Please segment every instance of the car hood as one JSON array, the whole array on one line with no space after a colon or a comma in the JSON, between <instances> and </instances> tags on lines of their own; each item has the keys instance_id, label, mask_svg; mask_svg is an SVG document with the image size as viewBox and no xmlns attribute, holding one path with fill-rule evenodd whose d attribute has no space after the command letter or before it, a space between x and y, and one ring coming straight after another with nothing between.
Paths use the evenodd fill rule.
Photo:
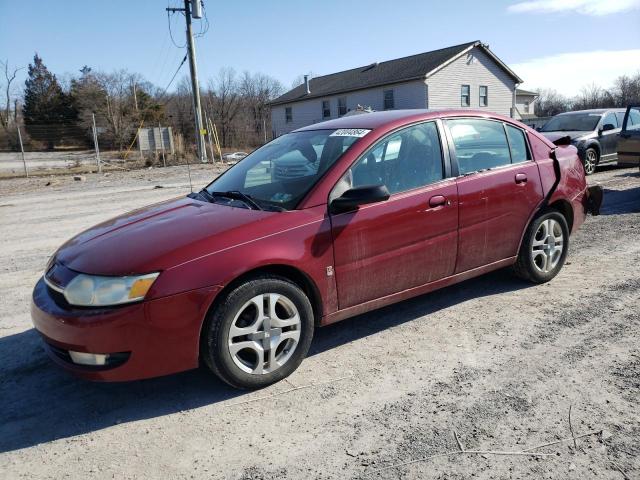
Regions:
<instances>
[{"instance_id":1,"label":"car hood","mask_svg":"<svg viewBox=\"0 0 640 480\"><path fill-rule=\"evenodd\" d=\"M562 137L569 136L572 140L576 140L581 138L587 136L593 132L590 131L551 131L547 132L540 132L548 139L552 142Z\"/></svg>"},{"instance_id":2,"label":"car hood","mask_svg":"<svg viewBox=\"0 0 640 480\"><path fill-rule=\"evenodd\" d=\"M197 258L284 229L290 212L275 212L252 210L204 202L188 198L178 198L130 212L90 228L66 242L56 253L56 260L74 271L100 275L125 275L161 271Z\"/></svg>"}]
</instances>

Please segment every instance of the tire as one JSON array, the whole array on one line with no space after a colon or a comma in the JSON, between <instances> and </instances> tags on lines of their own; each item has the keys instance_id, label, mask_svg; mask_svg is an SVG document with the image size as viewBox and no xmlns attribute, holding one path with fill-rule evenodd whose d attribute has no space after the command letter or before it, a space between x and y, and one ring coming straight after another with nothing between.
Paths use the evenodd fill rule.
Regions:
<instances>
[{"instance_id":1,"label":"tire","mask_svg":"<svg viewBox=\"0 0 640 480\"><path fill-rule=\"evenodd\" d=\"M585 175L590 175L594 173L599 162L599 156L597 150L592 147L588 147L584 154L583 163L585 171Z\"/></svg>"},{"instance_id":2,"label":"tire","mask_svg":"<svg viewBox=\"0 0 640 480\"><path fill-rule=\"evenodd\" d=\"M561 269L565 262L569 246L569 229L565 218L559 211L550 211L535 218L528 227L523 239L514 269L517 276L525 280L535 283L546 283L555 277ZM554 232L551 236L549 232Z\"/></svg>"},{"instance_id":3,"label":"tire","mask_svg":"<svg viewBox=\"0 0 640 480\"><path fill-rule=\"evenodd\" d=\"M267 386L283 379L296 370L309 350L314 330L314 315L309 299L297 285L282 277L268 275L253 278L238 286L223 297L221 301L208 315L202 332L201 355L203 362L223 381L234 387L242 389L255 389Z\"/></svg>"}]
</instances>

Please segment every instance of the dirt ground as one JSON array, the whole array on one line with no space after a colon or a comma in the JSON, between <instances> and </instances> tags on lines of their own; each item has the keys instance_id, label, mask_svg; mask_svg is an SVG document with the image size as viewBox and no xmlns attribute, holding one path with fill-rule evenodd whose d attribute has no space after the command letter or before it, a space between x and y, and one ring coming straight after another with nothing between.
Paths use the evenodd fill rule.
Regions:
<instances>
[{"instance_id":1,"label":"dirt ground","mask_svg":"<svg viewBox=\"0 0 640 480\"><path fill-rule=\"evenodd\" d=\"M640 478L640 175L637 170L608 168L589 179L606 187L602 216L589 218L572 240L567 265L551 283L534 287L500 271L316 331L310 355L289 380L255 392L240 392L227 387L205 371L194 371L168 377L124 384L95 384L76 379L57 369L45 356L29 317L30 292L51 253L67 238L95 223L131 209L188 192L186 167L87 176L81 183L68 177L0 180L0 478L138 478L327 479L331 478L542 479ZM454 432L465 450L519 452L556 441L570 440L534 450L547 456L460 453ZM215 174L209 165L192 168L193 184L200 188ZM570 425L575 435L591 434L572 441Z\"/></svg>"}]
</instances>

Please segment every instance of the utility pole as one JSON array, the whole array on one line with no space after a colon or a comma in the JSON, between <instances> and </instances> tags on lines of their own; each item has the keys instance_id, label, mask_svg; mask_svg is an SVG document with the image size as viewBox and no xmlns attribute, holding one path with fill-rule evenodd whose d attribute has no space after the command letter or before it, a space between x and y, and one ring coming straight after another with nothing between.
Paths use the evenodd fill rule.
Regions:
<instances>
[{"instance_id":1,"label":"utility pole","mask_svg":"<svg viewBox=\"0 0 640 480\"><path fill-rule=\"evenodd\" d=\"M101 165L99 149L97 129L95 119L95 115L96 114L92 113L92 125L94 145L95 151L96 161L98 173L101 173Z\"/></svg>"},{"instance_id":2,"label":"utility pole","mask_svg":"<svg viewBox=\"0 0 640 480\"><path fill-rule=\"evenodd\" d=\"M23 144L20 127L18 126L17 125L17 130L19 142L22 158L25 176L26 177L28 177L28 172L25 157Z\"/></svg>"},{"instance_id":3,"label":"utility pole","mask_svg":"<svg viewBox=\"0 0 640 480\"><path fill-rule=\"evenodd\" d=\"M134 101L136 112L139 110L138 107L137 94L136 89L136 85L135 81L132 81L132 86Z\"/></svg>"},{"instance_id":4,"label":"utility pole","mask_svg":"<svg viewBox=\"0 0 640 480\"><path fill-rule=\"evenodd\" d=\"M207 161L206 149L205 145L199 85L198 81L197 70L195 46L192 31L192 11L191 6L194 5L193 14L193 18L201 18L201 13L200 0L184 0L184 8L166 8L170 12L180 11L184 13L186 21L186 28L187 46L189 61L193 102L195 125L195 133L198 158L202 163Z\"/></svg>"}]
</instances>

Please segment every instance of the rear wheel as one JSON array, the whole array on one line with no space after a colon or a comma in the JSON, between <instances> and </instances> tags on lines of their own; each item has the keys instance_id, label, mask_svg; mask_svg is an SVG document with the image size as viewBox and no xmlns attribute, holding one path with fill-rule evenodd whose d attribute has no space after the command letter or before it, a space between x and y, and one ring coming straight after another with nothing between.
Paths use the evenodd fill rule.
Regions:
<instances>
[{"instance_id":1,"label":"rear wheel","mask_svg":"<svg viewBox=\"0 0 640 480\"><path fill-rule=\"evenodd\" d=\"M203 331L201 354L205 364L222 380L237 388L260 388L276 382L290 375L299 365L308 351L314 330L313 313L309 300L300 288L286 279L274 276L260 276L240 285L226 295L221 302L209 315Z\"/></svg>"},{"instance_id":2,"label":"rear wheel","mask_svg":"<svg viewBox=\"0 0 640 480\"><path fill-rule=\"evenodd\" d=\"M599 159L598 152L594 148L590 147L585 151L584 158L583 162L586 175L590 175L594 173Z\"/></svg>"},{"instance_id":3,"label":"rear wheel","mask_svg":"<svg viewBox=\"0 0 640 480\"><path fill-rule=\"evenodd\" d=\"M543 283L549 281L556 276L564 264L568 252L569 240L568 226L565 217L557 211L551 211L540 216L533 220L526 231L514 269L517 275L522 278L537 283Z\"/></svg>"}]
</instances>

